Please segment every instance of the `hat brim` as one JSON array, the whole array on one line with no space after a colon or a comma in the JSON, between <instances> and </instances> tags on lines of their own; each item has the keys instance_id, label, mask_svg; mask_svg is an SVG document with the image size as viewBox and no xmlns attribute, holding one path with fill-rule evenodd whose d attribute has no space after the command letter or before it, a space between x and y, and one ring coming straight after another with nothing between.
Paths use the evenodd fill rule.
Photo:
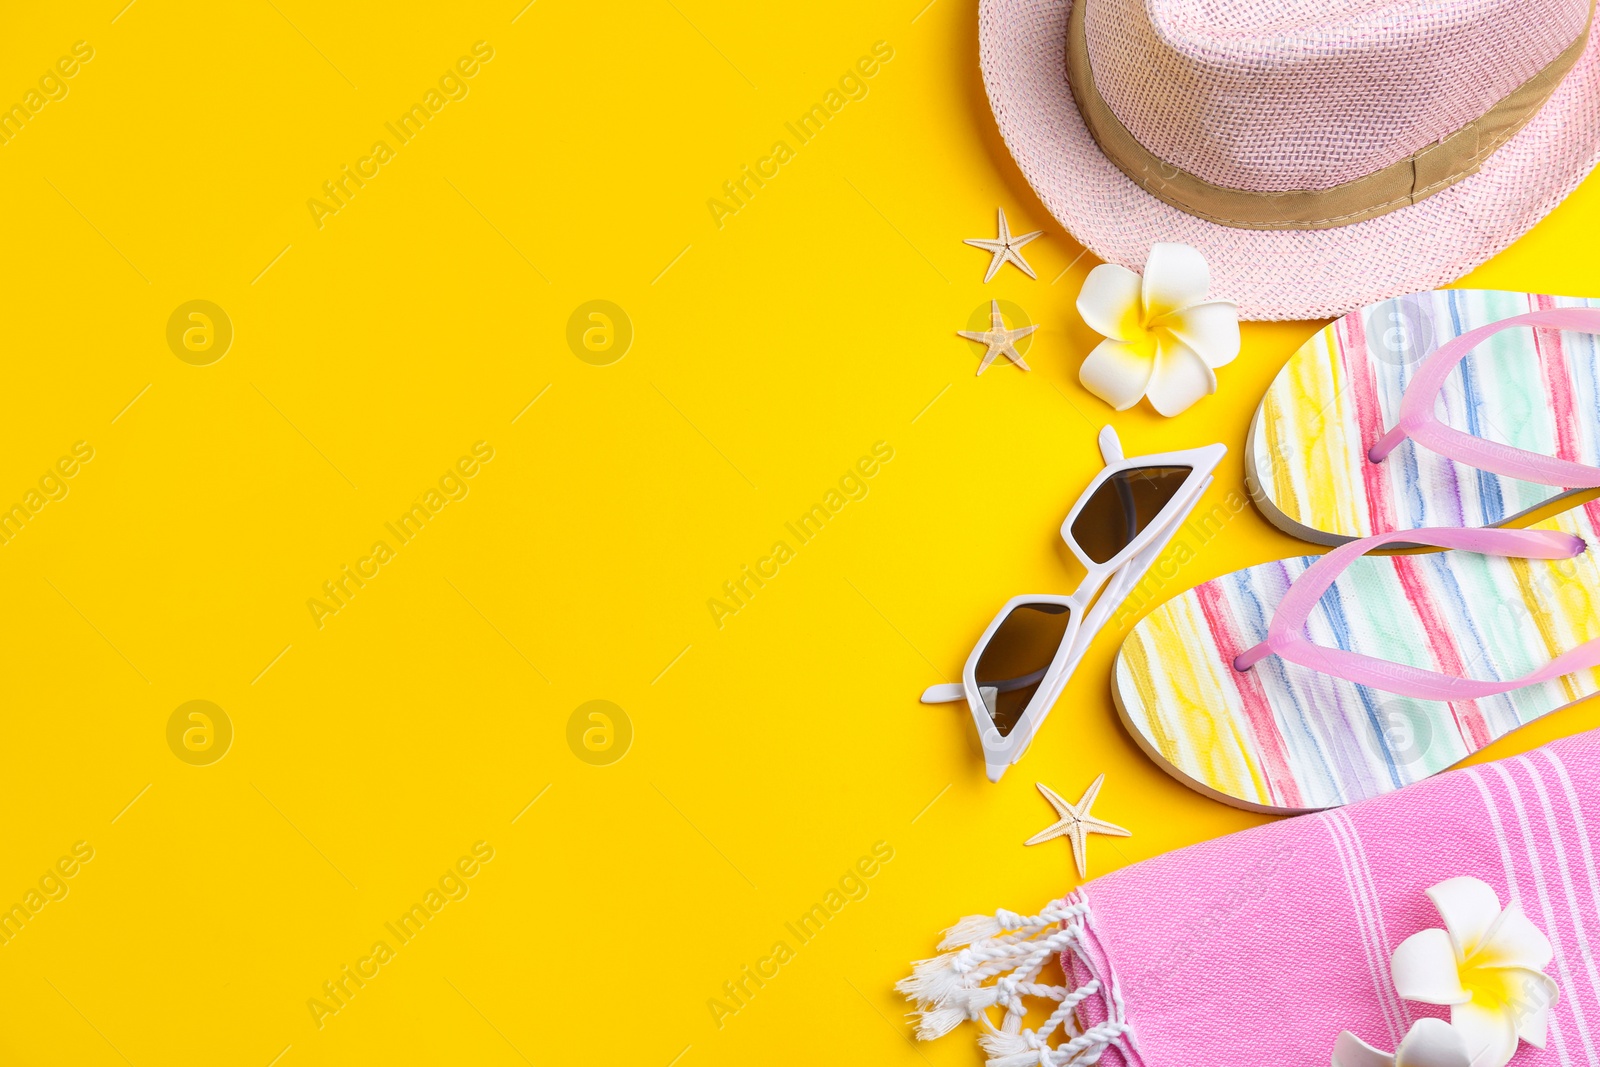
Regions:
<instances>
[{"instance_id":1,"label":"hat brim","mask_svg":"<svg viewBox=\"0 0 1600 1067\"><path fill-rule=\"evenodd\" d=\"M1214 296L1237 301L1242 319L1273 320L1335 317L1380 299L1448 284L1508 246L1558 205L1587 175L1600 157L1600 21L1595 19L1583 54L1540 111L1471 176L1413 205L1349 226L1316 230L1255 230L1222 226L1193 217L1146 192L1103 155L1079 115L1065 72L1066 33L1072 0L980 0L980 60L989 101L1011 155L1051 213L1081 242L1102 259L1140 271L1153 242L1187 242L1202 251L1211 267Z\"/></svg>"}]
</instances>

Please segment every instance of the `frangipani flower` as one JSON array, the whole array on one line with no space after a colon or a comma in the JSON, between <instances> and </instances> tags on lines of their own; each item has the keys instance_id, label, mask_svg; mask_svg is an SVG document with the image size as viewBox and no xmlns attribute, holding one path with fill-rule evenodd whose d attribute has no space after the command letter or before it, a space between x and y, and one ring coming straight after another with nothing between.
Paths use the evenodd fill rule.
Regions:
<instances>
[{"instance_id":1,"label":"frangipani flower","mask_svg":"<svg viewBox=\"0 0 1600 1067\"><path fill-rule=\"evenodd\" d=\"M1493 888L1477 878L1457 877L1436 885L1427 891L1443 920L1445 929L1427 929L1410 936L1397 947L1392 960L1392 973L1397 991L1404 999L1450 1007L1451 1024L1465 1040L1474 1067L1505 1067L1517 1049L1519 1039L1543 1049L1546 1041L1549 1011L1559 995L1555 983L1542 972L1554 957L1550 942L1514 901L1503 910Z\"/></svg>"},{"instance_id":2,"label":"frangipani flower","mask_svg":"<svg viewBox=\"0 0 1600 1067\"><path fill-rule=\"evenodd\" d=\"M1151 247L1143 277L1117 264L1101 264L1088 273L1076 305L1086 324L1106 338L1086 358L1079 371L1084 386L1118 410L1127 410L1147 395L1154 408L1163 416L1174 416L1217 389L1214 369L1233 361L1240 349L1237 307L1232 301L1206 299L1210 284L1209 268L1200 252L1189 245L1158 242Z\"/></svg>"},{"instance_id":3,"label":"frangipani flower","mask_svg":"<svg viewBox=\"0 0 1600 1067\"><path fill-rule=\"evenodd\" d=\"M1466 1040L1458 1029L1440 1019L1423 1018L1416 1021L1394 1053L1382 1052L1365 1043L1347 1030L1337 1039L1332 1058L1332 1067L1472 1067Z\"/></svg>"}]
</instances>

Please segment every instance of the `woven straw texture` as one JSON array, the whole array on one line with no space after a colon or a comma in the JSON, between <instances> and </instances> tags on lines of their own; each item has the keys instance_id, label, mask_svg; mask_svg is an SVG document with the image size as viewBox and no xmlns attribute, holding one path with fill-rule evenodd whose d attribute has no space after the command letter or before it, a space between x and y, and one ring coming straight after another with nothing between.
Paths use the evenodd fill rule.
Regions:
<instances>
[{"instance_id":1,"label":"woven straw texture","mask_svg":"<svg viewBox=\"0 0 1600 1067\"><path fill-rule=\"evenodd\" d=\"M1030 183L1054 216L1099 257L1141 271L1150 246L1157 241L1182 241L1201 249L1211 265L1215 295L1237 301L1244 319L1331 318L1368 303L1450 282L1510 244L1549 212L1583 180L1600 155L1600 72L1595 27L1582 57L1537 116L1486 161L1478 173L1418 203L1361 223L1326 230L1244 230L1205 222L1164 203L1135 184L1101 154L1079 116L1065 74L1066 29L1071 0L980 0L980 58L987 92L1003 138ZM1324 45L1358 51L1356 40Z\"/></svg>"},{"instance_id":2,"label":"woven straw texture","mask_svg":"<svg viewBox=\"0 0 1600 1067\"><path fill-rule=\"evenodd\" d=\"M1263 192L1326 188L1392 165L1468 124L1554 60L1584 30L1589 0L1454 0L1448 3L1384 6L1289 20L1276 0L1193 5L1192 0L1094 0L1086 12L1087 39L1096 85L1116 116L1157 158L1217 185Z\"/></svg>"}]
</instances>

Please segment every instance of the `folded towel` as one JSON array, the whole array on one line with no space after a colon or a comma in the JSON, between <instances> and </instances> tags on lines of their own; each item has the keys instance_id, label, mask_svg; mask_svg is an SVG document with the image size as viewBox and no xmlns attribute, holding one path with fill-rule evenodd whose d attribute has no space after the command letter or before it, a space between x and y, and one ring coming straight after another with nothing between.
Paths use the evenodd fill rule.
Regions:
<instances>
[{"instance_id":1,"label":"folded towel","mask_svg":"<svg viewBox=\"0 0 1600 1067\"><path fill-rule=\"evenodd\" d=\"M1450 879L1479 878L1513 914L1517 906L1548 941L1543 956L1512 974L1532 996L1542 987L1559 996L1554 1003L1517 1003L1509 1009L1523 1040L1512 1034L1503 1058L1482 1046L1483 1020L1472 1030L1474 1064L1512 1062L1514 1067L1600 1063L1600 878L1589 816L1600 818L1600 730L1505 760L1459 769L1368 801L1268 824L1140 863L1091 881L1039 913L967 917L951 929L941 948L966 947L923 962L899 985L921 1008L920 1038L937 1037L966 1019L979 1020L991 1067L1058 1067L1099 1062L1124 1067L1293 1067L1328 1064L1343 1030L1380 1049L1395 1049L1419 1018L1450 1019L1457 1009L1402 998L1391 968L1396 948L1419 932L1453 925L1427 891ZM1025 997L1058 1001L1050 1020L1035 1030L1023 1029ZM1040 982L1041 971L1059 952L1067 987ZM998 1028L987 1017L996 1006L1005 1012Z\"/></svg>"}]
</instances>

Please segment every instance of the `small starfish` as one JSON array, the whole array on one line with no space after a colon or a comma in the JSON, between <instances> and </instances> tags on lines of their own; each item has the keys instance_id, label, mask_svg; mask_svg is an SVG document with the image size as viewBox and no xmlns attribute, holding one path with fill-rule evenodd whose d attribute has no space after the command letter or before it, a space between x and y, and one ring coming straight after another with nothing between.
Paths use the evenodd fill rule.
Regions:
<instances>
[{"instance_id":1,"label":"small starfish","mask_svg":"<svg viewBox=\"0 0 1600 1067\"><path fill-rule=\"evenodd\" d=\"M957 331L959 336L986 345L986 351L976 372L980 376L996 357L1003 354L1012 362L1025 371L1031 370L1014 347L1014 342L1032 333L1038 328L1037 324L1014 330L1007 330L997 300L991 300L991 329L983 332Z\"/></svg>"},{"instance_id":2,"label":"small starfish","mask_svg":"<svg viewBox=\"0 0 1600 1067\"><path fill-rule=\"evenodd\" d=\"M963 243L981 248L991 253L993 257L983 281L987 284L1008 259L1032 279L1037 277L1034 271L1022 257L1018 250L1027 243L1042 235L1042 229L1018 236L1011 235L1003 208L998 210L998 235L996 239L966 239Z\"/></svg>"},{"instance_id":3,"label":"small starfish","mask_svg":"<svg viewBox=\"0 0 1600 1067\"><path fill-rule=\"evenodd\" d=\"M1089 811L1098 794L1105 777L1102 773L1091 785L1076 805L1070 804L1042 783L1036 783L1037 787L1061 817L1056 823L1023 843L1028 846L1039 844L1057 837L1066 836L1070 838L1075 862L1080 878L1087 877L1086 856L1086 836L1091 833L1115 836L1131 836L1131 831L1091 816Z\"/></svg>"}]
</instances>

